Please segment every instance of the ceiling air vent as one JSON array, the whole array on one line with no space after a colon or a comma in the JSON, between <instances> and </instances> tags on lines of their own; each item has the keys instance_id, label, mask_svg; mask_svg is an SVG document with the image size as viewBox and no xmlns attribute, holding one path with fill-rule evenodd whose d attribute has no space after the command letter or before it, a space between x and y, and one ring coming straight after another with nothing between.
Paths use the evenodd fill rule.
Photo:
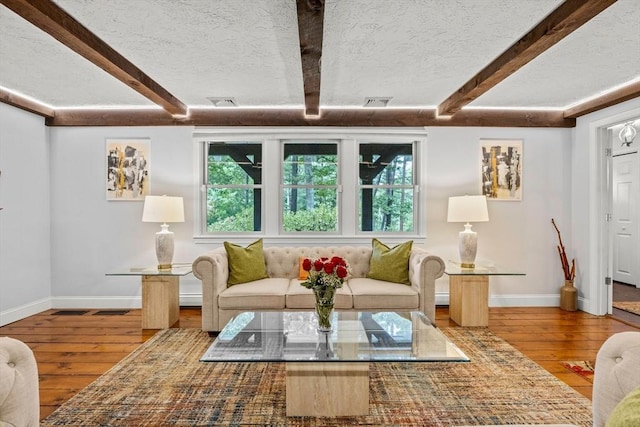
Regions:
<instances>
[{"instance_id":1,"label":"ceiling air vent","mask_svg":"<svg viewBox=\"0 0 640 427\"><path fill-rule=\"evenodd\" d=\"M389 102L393 97L366 97L364 102L363 107L386 107Z\"/></svg>"},{"instance_id":2,"label":"ceiling air vent","mask_svg":"<svg viewBox=\"0 0 640 427\"><path fill-rule=\"evenodd\" d=\"M238 104L236 102L235 98L231 97L207 97L207 98L214 106L219 107L238 107Z\"/></svg>"}]
</instances>

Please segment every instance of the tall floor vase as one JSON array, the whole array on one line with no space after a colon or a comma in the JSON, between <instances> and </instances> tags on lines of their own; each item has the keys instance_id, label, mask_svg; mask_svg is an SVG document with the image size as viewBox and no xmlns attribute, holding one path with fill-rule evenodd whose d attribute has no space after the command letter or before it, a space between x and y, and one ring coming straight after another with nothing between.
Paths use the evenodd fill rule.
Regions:
<instances>
[{"instance_id":1,"label":"tall floor vase","mask_svg":"<svg viewBox=\"0 0 640 427\"><path fill-rule=\"evenodd\" d=\"M568 311L577 311L577 289L574 287L573 280L565 280L565 284L561 289L561 309Z\"/></svg>"}]
</instances>

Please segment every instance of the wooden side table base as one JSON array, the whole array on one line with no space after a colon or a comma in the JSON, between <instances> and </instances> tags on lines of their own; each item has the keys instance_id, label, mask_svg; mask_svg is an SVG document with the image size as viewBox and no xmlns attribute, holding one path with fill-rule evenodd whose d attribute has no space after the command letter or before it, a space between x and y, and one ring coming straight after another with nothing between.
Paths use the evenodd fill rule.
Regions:
<instances>
[{"instance_id":1,"label":"wooden side table base","mask_svg":"<svg viewBox=\"0 0 640 427\"><path fill-rule=\"evenodd\" d=\"M336 417L341 416L360 416L369 414L369 363L363 362L342 363L338 362L291 362L286 364L286 416L293 416Z\"/></svg>"},{"instance_id":2,"label":"wooden side table base","mask_svg":"<svg viewBox=\"0 0 640 427\"><path fill-rule=\"evenodd\" d=\"M489 278L485 275L457 275L449 277L450 291L450 296L449 317L456 323L461 326L488 326L488 286Z\"/></svg>"},{"instance_id":3,"label":"wooden side table base","mask_svg":"<svg viewBox=\"0 0 640 427\"><path fill-rule=\"evenodd\" d=\"M163 329L168 328L175 324L179 319L179 278L174 276L142 275L142 329Z\"/></svg>"}]
</instances>

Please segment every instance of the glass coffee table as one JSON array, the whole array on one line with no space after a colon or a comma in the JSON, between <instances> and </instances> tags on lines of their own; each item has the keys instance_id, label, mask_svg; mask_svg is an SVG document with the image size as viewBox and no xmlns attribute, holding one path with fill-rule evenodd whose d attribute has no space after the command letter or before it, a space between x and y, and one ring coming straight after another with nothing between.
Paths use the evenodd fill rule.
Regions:
<instances>
[{"instance_id":1,"label":"glass coffee table","mask_svg":"<svg viewBox=\"0 0 640 427\"><path fill-rule=\"evenodd\" d=\"M333 312L332 317L332 331L325 333L316 331L317 321L315 312L274 311L270 312L243 312L230 320L200 360L206 362L286 362L286 416L344 416L367 415L369 411L369 364L383 362L468 362L469 358L420 312Z\"/></svg>"}]
</instances>

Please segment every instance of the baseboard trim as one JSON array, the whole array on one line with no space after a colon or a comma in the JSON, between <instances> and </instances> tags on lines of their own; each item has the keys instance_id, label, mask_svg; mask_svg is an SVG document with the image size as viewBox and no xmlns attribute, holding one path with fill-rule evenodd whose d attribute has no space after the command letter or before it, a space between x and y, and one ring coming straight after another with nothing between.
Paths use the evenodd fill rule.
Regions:
<instances>
[{"instance_id":1,"label":"baseboard trim","mask_svg":"<svg viewBox=\"0 0 640 427\"><path fill-rule=\"evenodd\" d=\"M489 307L560 307L560 294L514 294L512 295L489 295ZM447 292L436 293L436 305L449 305L449 293Z\"/></svg>"},{"instance_id":2,"label":"baseboard trim","mask_svg":"<svg viewBox=\"0 0 640 427\"><path fill-rule=\"evenodd\" d=\"M525 295L517 294L515 295L489 295L489 306L492 307L560 307L560 294L545 294Z\"/></svg>"},{"instance_id":3,"label":"baseboard trim","mask_svg":"<svg viewBox=\"0 0 640 427\"><path fill-rule=\"evenodd\" d=\"M202 294L200 293L193 293L189 294L185 293L181 293L180 296L180 305L183 306L202 306Z\"/></svg>"},{"instance_id":4,"label":"baseboard trim","mask_svg":"<svg viewBox=\"0 0 640 427\"><path fill-rule=\"evenodd\" d=\"M124 296L120 297L112 296L104 296L100 297L92 296L69 296L65 297L52 297L52 308L55 309L116 309L137 309L141 308L141 296Z\"/></svg>"},{"instance_id":5,"label":"baseboard trim","mask_svg":"<svg viewBox=\"0 0 640 427\"><path fill-rule=\"evenodd\" d=\"M0 326L3 326L50 309L51 309L51 298L45 298L26 304L5 310L0 312Z\"/></svg>"},{"instance_id":6,"label":"baseboard trim","mask_svg":"<svg viewBox=\"0 0 640 427\"><path fill-rule=\"evenodd\" d=\"M86 297L79 296L75 297L52 297L52 308L59 309L83 308L98 309L137 309L141 308L141 296L105 297L86 296ZM179 299L181 306L202 306L202 295L198 293L181 293Z\"/></svg>"},{"instance_id":7,"label":"baseboard trim","mask_svg":"<svg viewBox=\"0 0 640 427\"><path fill-rule=\"evenodd\" d=\"M77 296L75 297L55 297L38 300L34 302L0 312L0 327L50 309L135 309L141 307L141 296L106 297L86 296ZM489 307L560 307L560 294L515 294L513 295L489 295ZM202 306L202 293L180 293L180 306ZM441 292L436 294L435 301L436 305L449 306L449 293ZM589 301L579 297L578 302L578 309L588 312Z\"/></svg>"},{"instance_id":8,"label":"baseboard trim","mask_svg":"<svg viewBox=\"0 0 640 427\"><path fill-rule=\"evenodd\" d=\"M141 308L141 296L134 297L56 297L52 298L52 308L60 309L71 308ZM513 295L489 295L489 307L560 307L560 294L515 294ZM202 306L202 294L198 293L180 293L180 306ZM436 293L436 305L449 305L449 294L444 292Z\"/></svg>"}]
</instances>

